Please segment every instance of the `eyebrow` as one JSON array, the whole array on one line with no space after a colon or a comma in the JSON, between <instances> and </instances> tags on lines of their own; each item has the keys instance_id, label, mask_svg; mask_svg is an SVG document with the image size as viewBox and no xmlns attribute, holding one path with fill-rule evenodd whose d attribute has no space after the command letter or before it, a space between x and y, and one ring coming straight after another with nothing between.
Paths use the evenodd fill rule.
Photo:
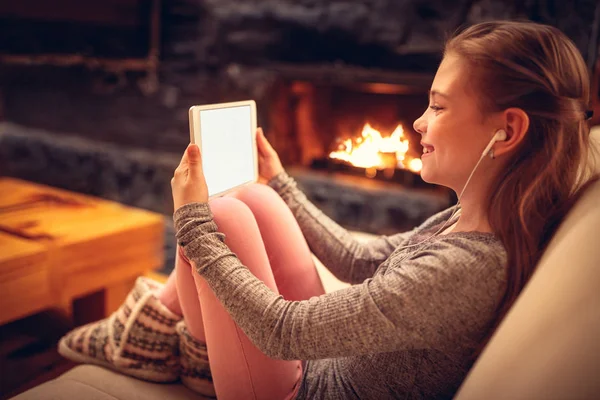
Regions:
<instances>
[{"instance_id":1,"label":"eyebrow","mask_svg":"<svg viewBox=\"0 0 600 400\"><path fill-rule=\"evenodd\" d=\"M450 97L446 94L435 90L429 90L428 92L430 97L434 95L438 95L447 99Z\"/></svg>"}]
</instances>

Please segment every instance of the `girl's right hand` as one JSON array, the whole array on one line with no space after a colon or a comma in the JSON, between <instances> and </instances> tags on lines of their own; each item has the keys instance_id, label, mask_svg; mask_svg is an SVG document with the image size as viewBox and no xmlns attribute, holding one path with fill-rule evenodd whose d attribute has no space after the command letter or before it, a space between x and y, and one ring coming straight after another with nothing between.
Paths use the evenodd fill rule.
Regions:
<instances>
[{"instance_id":1,"label":"girl's right hand","mask_svg":"<svg viewBox=\"0 0 600 400\"><path fill-rule=\"evenodd\" d=\"M262 181L266 183L274 177L284 170L279 157L264 135L262 128L258 128L256 133L259 164L259 175Z\"/></svg>"}]
</instances>

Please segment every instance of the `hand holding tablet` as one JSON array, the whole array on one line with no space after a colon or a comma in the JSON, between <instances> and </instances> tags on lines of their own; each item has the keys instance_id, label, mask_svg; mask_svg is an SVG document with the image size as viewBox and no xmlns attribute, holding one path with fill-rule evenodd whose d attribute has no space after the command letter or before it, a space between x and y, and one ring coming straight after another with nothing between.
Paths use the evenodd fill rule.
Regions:
<instances>
[{"instance_id":1,"label":"hand holding tablet","mask_svg":"<svg viewBox=\"0 0 600 400\"><path fill-rule=\"evenodd\" d=\"M189 111L190 129L190 142L198 145L202 154L202 167L208 188L208 193L210 198L222 195L234 189L258 180L258 157L256 143L257 120L256 115L256 106L254 101L237 102L197 106L191 107Z\"/></svg>"},{"instance_id":2,"label":"hand holding tablet","mask_svg":"<svg viewBox=\"0 0 600 400\"><path fill-rule=\"evenodd\" d=\"M266 182L284 170L277 154L265 137L261 129L256 129L256 107L254 101L244 101L191 107L189 111L190 129L190 141L192 145L188 146L172 181L175 208L190 202L207 202L209 197L217 197L249 183L257 182L260 173L261 181Z\"/></svg>"},{"instance_id":3,"label":"hand holding tablet","mask_svg":"<svg viewBox=\"0 0 600 400\"><path fill-rule=\"evenodd\" d=\"M171 180L172 193L173 197L174 211L182 206L191 203L208 203L208 190L202 169L202 161L200 152L198 146L194 144L190 144L186 149L180 163L174 172L174 176Z\"/></svg>"},{"instance_id":4,"label":"hand holding tablet","mask_svg":"<svg viewBox=\"0 0 600 400\"><path fill-rule=\"evenodd\" d=\"M258 128L257 133L258 162L259 168L259 176L262 182L266 183L281 172L285 171L277 153L267 140L261 128Z\"/></svg>"}]
</instances>

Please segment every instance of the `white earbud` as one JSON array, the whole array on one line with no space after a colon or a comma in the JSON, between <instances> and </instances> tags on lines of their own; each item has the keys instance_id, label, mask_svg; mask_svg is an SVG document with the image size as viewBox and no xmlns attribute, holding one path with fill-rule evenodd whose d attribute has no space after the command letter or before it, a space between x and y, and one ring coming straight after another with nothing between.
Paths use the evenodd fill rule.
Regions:
<instances>
[{"instance_id":1,"label":"white earbud","mask_svg":"<svg viewBox=\"0 0 600 400\"><path fill-rule=\"evenodd\" d=\"M505 131L502 129L501 129L496 132L495 137L496 137L498 141L503 141L507 139L507 135Z\"/></svg>"},{"instance_id":2,"label":"white earbud","mask_svg":"<svg viewBox=\"0 0 600 400\"><path fill-rule=\"evenodd\" d=\"M481 157L483 157L490 152L494 144L498 141L502 141L506 140L507 136L506 132L502 129L499 129L495 134L483 152Z\"/></svg>"}]
</instances>

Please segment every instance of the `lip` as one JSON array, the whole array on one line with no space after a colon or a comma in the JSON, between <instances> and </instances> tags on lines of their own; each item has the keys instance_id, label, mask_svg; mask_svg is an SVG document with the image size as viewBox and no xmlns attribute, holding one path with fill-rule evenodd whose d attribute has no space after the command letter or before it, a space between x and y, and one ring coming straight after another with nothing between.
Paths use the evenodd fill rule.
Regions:
<instances>
[{"instance_id":1,"label":"lip","mask_svg":"<svg viewBox=\"0 0 600 400\"><path fill-rule=\"evenodd\" d=\"M431 155L435 150L433 146L423 141L420 142L420 143L422 147L428 147L433 149L434 150L427 153L422 153L421 158L423 158Z\"/></svg>"}]
</instances>

